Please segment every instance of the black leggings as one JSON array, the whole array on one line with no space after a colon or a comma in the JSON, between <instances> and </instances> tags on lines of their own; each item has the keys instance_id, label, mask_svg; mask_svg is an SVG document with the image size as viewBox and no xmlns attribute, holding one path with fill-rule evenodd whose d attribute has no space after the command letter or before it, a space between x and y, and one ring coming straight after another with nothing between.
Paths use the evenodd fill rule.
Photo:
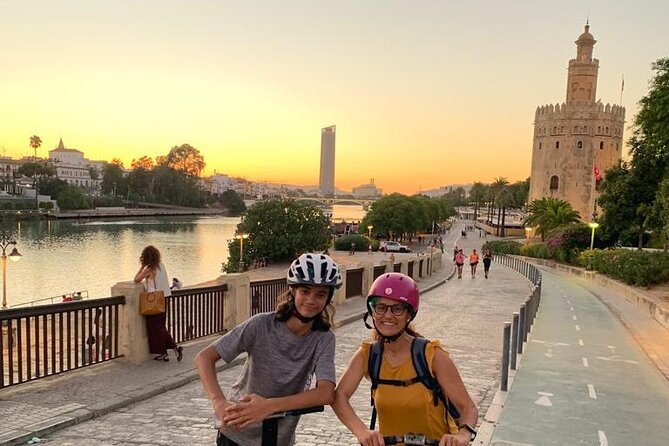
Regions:
<instances>
[{"instance_id":1,"label":"black leggings","mask_svg":"<svg viewBox=\"0 0 669 446\"><path fill-rule=\"evenodd\" d=\"M219 431L217 437L216 445L219 446L237 446L239 445L226 437Z\"/></svg>"}]
</instances>

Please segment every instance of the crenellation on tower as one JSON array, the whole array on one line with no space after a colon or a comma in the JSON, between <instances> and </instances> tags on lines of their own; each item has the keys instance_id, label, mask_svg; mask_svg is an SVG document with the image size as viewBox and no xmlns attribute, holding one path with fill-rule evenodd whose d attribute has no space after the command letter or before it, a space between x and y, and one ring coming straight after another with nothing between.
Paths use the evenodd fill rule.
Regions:
<instances>
[{"instance_id":1,"label":"crenellation on tower","mask_svg":"<svg viewBox=\"0 0 669 446\"><path fill-rule=\"evenodd\" d=\"M566 101L546 104L536 107L535 114L532 153L532 169L530 183L530 201L545 197L554 197L566 200L579 212L583 221L590 221L595 210L595 201L598 194L595 183L594 167L603 175L606 170L617 164L621 157L625 118L625 108L620 105L607 103L595 99L596 94L599 60L592 57L595 41L586 24L585 30L576 41L577 57L569 61Z\"/></svg>"}]
</instances>

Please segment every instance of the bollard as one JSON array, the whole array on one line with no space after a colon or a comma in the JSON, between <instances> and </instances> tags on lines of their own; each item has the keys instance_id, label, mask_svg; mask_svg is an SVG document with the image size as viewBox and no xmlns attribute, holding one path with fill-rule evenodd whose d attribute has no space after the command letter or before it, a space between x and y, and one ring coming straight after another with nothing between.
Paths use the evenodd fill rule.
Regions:
<instances>
[{"instance_id":1,"label":"bollard","mask_svg":"<svg viewBox=\"0 0 669 446\"><path fill-rule=\"evenodd\" d=\"M511 331L511 324L507 322L504 324L503 337L502 364L501 375L501 380L500 389L503 391L507 391L508 387L509 355L509 351Z\"/></svg>"},{"instance_id":2,"label":"bollard","mask_svg":"<svg viewBox=\"0 0 669 446\"><path fill-rule=\"evenodd\" d=\"M531 325L530 316L530 301L529 297L526 301L525 306L525 311L526 313L524 319L525 326L523 330L523 342L526 342L528 338L528 334L530 330Z\"/></svg>"},{"instance_id":3,"label":"bollard","mask_svg":"<svg viewBox=\"0 0 669 446\"><path fill-rule=\"evenodd\" d=\"M518 354L523 354L523 336L524 338L523 332L525 325L526 309L524 304L520 306L519 319L518 342Z\"/></svg>"},{"instance_id":4,"label":"bollard","mask_svg":"<svg viewBox=\"0 0 669 446\"><path fill-rule=\"evenodd\" d=\"M517 361L518 335L519 315L518 311L513 313L512 326L511 343L510 366L510 370L515 370Z\"/></svg>"}]
</instances>

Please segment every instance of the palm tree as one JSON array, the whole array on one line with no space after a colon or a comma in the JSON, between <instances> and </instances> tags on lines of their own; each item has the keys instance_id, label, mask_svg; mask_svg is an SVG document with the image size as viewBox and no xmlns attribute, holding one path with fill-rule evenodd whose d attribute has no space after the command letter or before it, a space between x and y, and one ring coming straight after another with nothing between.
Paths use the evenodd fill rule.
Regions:
<instances>
[{"instance_id":1,"label":"palm tree","mask_svg":"<svg viewBox=\"0 0 669 446\"><path fill-rule=\"evenodd\" d=\"M507 206L507 195L505 192L506 187L509 183L505 177L497 177L491 185L492 190L494 195L494 202L497 207L499 211L497 215L497 226L496 235L500 237L500 227L502 210Z\"/></svg>"},{"instance_id":2,"label":"palm tree","mask_svg":"<svg viewBox=\"0 0 669 446\"><path fill-rule=\"evenodd\" d=\"M526 221L526 225L536 227L536 231L541 235L541 240L544 241L547 233L553 229L575 223L580 221L580 214L572 208L571 204L564 200L551 197L545 197L547 198L537 199L531 202L528 209L530 214Z\"/></svg>"},{"instance_id":3,"label":"palm tree","mask_svg":"<svg viewBox=\"0 0 669 446\"><path fill-rule=\"evenodd\" d=\"M472 187L469 194L470 204L474 203L474 218L475 224L478 220L478 211L481 203L485 197L485 191L486 187L483 183L479 182L475 182Z\"/></svg>"},{"instance_id":4,"label":"palm tree","mask_svg":"<svg viewBox=\"0 0 669 446\"><path fill-rule=\"evenodd\" d=\"M41 138L36 135L30 136L30 145L34 150L34 157L33 161L37 164L37 149L41 146L42 142ZM35 191L36 197L36 208L39 213L39 196L37 186L37 174L33 178L33 188Z\"/></svg>"}]
</instances>

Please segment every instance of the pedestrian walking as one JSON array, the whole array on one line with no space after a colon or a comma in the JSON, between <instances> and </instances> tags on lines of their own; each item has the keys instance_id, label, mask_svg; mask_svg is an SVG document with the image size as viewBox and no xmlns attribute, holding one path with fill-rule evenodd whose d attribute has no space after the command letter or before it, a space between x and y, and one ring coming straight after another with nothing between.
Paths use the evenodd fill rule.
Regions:
<instances>
[{"instance_id":1,"label":"pedestrian walking","mask_svg":"<svg viewBox=\"0 0 669 446\"><path fill-rule=\"evenodd\" d=\"M470 256L469 260L471 271L471 277L474 278L476 277L476 272L477 266L479 262L479 256L475 248L473 250Z\"/></svg>"},{"instance_id":2,"label":"pedestrian walking","mask_svg":"<svg viewBox=\"0 0 669 446\"><path fill-rule=\"evenodd\" d=\"M462 249L459 249L455 256L455 261L457 270L458 278L459 279L463 278L462 277L463 265L464 265L465 257L464 253Z\"/></svg>"},{"instance_id":3,"label":"pedestrian walking","mask_svg":"<svg viewBox=\"0 0 669 446\"><path fill-rule=\"evenodd\" d=\"M483 259L484 269L484 274L486 279L488 279L490 267L492 262L492 255L491 251L488 249L484 251Z\"/></svg>"},{"instance_id":4,"label":"pedestrian walking","mask_svg":"<svg viewBox=\"0 0 669 446\"><path fill-rule=\"evenodd\" d=\"M162 291L164 296L166 297L171 295L170 285L164 264L161 261L161 256L160 252L156 247L149 245L144 248L140 256L140 268L134 278L134 283L140 283L145 280L145 288L146 292ZM156 355L153 360L168 362L169 358L168 349L174 350L177 361L181 361L183 357L183 347L177 345L168 331L166 327L166 312L159 314L144 316L146 324L150 353Z\"/></svg>"},{"instance_id":5,"label":"pedestrian walking","mask_svg":"<svg viewBox=\"0 0 669 446\"><path fill-rule=\"evenodd\" d=\"M349 363L337 386L332 407L338 417L355 436L360 444L366 446L376 446L384 444L383 437L416 433L440 440L440 446L467 446L476 435L475 425L478 417L478 411L462 380L453 360L437 340L425 340L410 323L418 313L420 300L418 287L411 277L398 273L385 273L373 282L367 298L367 313L364 324L373 329L373 341L364 341ZM372 421L368 428L350 404L350 399L357 389L363 376L372 382ZM367 317L371 317L372 326L367 325ZM375 430L376 414L380 426Z\"/></svg>"},{"instance_id":6,"label":"pedestrian walking","mask_svg":"<svg viewBox=\"0 0 669 446\"><path fill-rule=\"evenodd\" d=\"M216 446L260 445L262 436L261 421L273 413L327 404L333 400L335 384L335 368L334 364L335 336L331 329L333 309L330 305L335 291L343 283L339 267L329 256L317 252L302 255L290 264L287 274L288 290L279 296L276 311L258 314L246 320L199 353L195 359L204 390L212 403L214 412L220 423ZM228 364L244 351L247 355L241 377L226 394L218 382L215 363L222 358ZM286 417L279 420L277 445L294 445L298 417ZM315 375L316 385L311 389L312 375Z\"/></svg>"},{"instance_id":7,"label":"pedestrian walking","mask_svg":"<svg viewBox=\"0 0 669 446\"><path fill-rule=\"evenodd\" d=\"M354 255L355 251L355 242L351 242L349 255Z\"/></svg>"}]
</instances>

